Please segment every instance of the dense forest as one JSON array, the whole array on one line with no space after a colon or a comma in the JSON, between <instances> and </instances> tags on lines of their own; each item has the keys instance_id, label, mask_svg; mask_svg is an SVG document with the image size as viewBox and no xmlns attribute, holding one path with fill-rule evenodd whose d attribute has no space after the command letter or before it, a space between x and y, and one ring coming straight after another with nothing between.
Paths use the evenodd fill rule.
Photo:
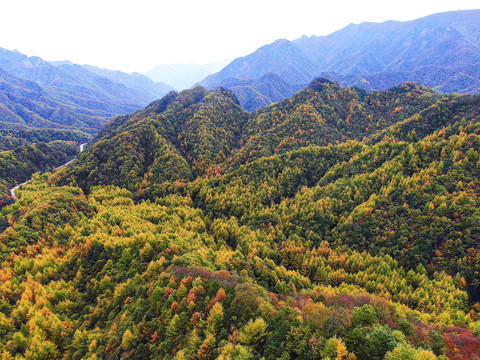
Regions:
<instances>
[{"instance_id":1,"label":"dense forest","mask_svg":"<svg viewBox=\"0 0 480 360\"><path fill-rule=\"evenodd\" d=\"M78 130L45 128L43 129L19 126L15 127L8 124L0 123L0 151L12 150L23 145L29 145L41 142L46 143L57 140L84 143L93 137L89 134Z\"/></svg>"},{"instance_id":2,"label":"dense forest","mask_svg":"<svg viewBox=\"0 0 480 360\"><path fill-rule=\"evenodd\" d=\"M16 185L26 181L36 172L43 172L47 170L51 170L65 163L73 158L79 151L77 143L55 140L47 143L41 142L28 145L17 146L12 150L4 151L0 151L0 208L12 201L9 189Z\"/></svg>"},{"instance_id":3,"label":"dense forest","mask_svg":"<svg viewBox=\"0 0 480 360\"><path fill-rule=\"evenodd\" d=\"M208 91L201 87L170 94L137 112L115 118L94 137L92 144L67 167L35 177L18 191L19 200L3 208L0 238L0 353L3 359L360 359L480 359L480 119L480 95L441 95L413 82L380 93L344 87L321 78L293 96L254 113L246 113L229 90Z\"/></svg>"}]
</instances>

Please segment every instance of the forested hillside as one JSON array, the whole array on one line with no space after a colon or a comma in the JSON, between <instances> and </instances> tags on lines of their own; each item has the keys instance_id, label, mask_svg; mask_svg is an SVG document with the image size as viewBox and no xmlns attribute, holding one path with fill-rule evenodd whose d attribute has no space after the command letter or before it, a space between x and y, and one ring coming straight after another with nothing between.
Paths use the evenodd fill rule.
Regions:
<instances>
[{"instance_id":1,"label":"forested hillside","mask_svg":"<svg viewBox=\"0 0 480 360\"><path fill-rule=\"evenodd\" d=\"M16 185L26 181L36 172L42 172L50 170L65 163L73 158L78 152L78 146L74 143L70 141L51 141L47 143L39 142L34 144L17 146L14 150L0 151L0 208L4 206L11 201L10 189Z\"/></svg>"},{"instance_id":2,"label":"forested hillside","mask_svg":"<svg viewBox=\"0 0 480 360\"><path fill-rule=\"evenodd\" d=\"M236 98L231 92L221 90L210 93L200 86L190 90L179 93L172 92L162 99L151 104L145 109L129 115L116 118L95 137L97 141L85 155L82 154L77 166L72 167L68 175L72 177L75 182L84 186L113 184L125 187L131 190L137 189L142 181L150 183L161 183L167 180L178 180L191 179L212 170L230 154L240 137L240 130L247 118L247 113L241 109Z\"/></svg>"},{"instance_id":3,"label":"forested hillside","mask_svg":"<svg viewBox=\"0 0 480 360\"><path fill-rule=\"evenodd\" d=\"M135 113L117 117L98 133L89 147L69 166L50 174L38 175L18 192L20 200L2 209L3 220L0 236L0 352L5 359L345 359L480 359L480 203L480 96L442 95L412 82L379 93L344 87L321 78L293 96L253 114L245 112L232 92L225 90L208 91L200 87L178 93L173 92Z\"/></svg>"},{"instance_id":4,"label":"forested hillside","mask_svg":"<svg viewBox=\"0 0 480 360\"><path fill-rule=\"evenodd\" d=\"M55 140L68 141L76 141L80 143L85 143L93 137L89 134L78 130L68 129L36 128L29 127L18 125L10 126L0 123L0 151L12 150L22 145L29 145L41 142L47 143Z\"/></svg>"}]
</instances>

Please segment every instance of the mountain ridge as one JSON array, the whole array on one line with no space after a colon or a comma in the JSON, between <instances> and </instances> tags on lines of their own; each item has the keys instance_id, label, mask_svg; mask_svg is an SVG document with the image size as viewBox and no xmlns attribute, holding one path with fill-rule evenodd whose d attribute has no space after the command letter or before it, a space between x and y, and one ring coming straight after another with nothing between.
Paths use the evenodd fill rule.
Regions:
<instances>
[{"instance_id":1,"label":"mountain ridge","mask_svg":"<svg viewBox=\"0 0 480 360\"><path fill-rule=\"evenodd\" d=\"M244 346L247 359L343 357L347 353L360 360L423 357L430 358L475 359L480 350L478 334L480 287L476 274L480 266L479 166L480 162L480 95L443 95L412 81L383 92L344 87L323 77L287 99L251 114L242 109L233 93L225 89L207 90L199 86L179 93L173 92L142 110L115 118L70 166L36 178L17 193L20 200L5 210L12 224L1 236L0 256L8 260L13 250L18 259L28 256L40 261L49 247L61 246L65 266L59 281L51 272L44 285L58 289L60 281L77 293L63 306L52 307L51 313L79 321L68 325L97 341L98 348L70 346L80 335L67 334L60 340L48 336L51 357L98 356L104 357L233 359ZM36 306L12 292L6 292L13 310L5 316L17 320L20 306ZM13 260L5 265L27 285L29 278ZM260 326L260 343L243 339ZM18 332L19 326L8 328L8 339ZM24 247L40 250L22 256ZM23 345L24 352L34 345Z\"/></svg>"},{"instance_id":2,"label":"mountain ridge","mask_svg":"<svg viewBox=\"0 0 480 360\"><path fill-rule=\"evenodd\" d=\"M119 358L148 359L313 359L326 358L370 360L417 359L476 359L480 353L480 281L480 95L441 94L412 81L382 92L346 87L322 77L291 97L249 114L230 90L207 90L200 86L177 93L173 91L136 112L116 117L98 133L88 146L71 164L50 174L37 175L14 193L20 199L2 209L0 221L0 285L3 297L0 301L0 345L3 357L29 359L39 354L45 359ZM0 161L13 165L36 158L42 167L41 145L1 154ZM74 144L57 144L58 160L66 150L78 151Z\"/></svg>"},{"instance_id":3,"label":"mountain ridge","mask_svg":"<svg viewBox=\"0 0 480 360\"><path fill-rule=\"evenodd\" d=\"M0 68L0 102L10 123L0 121L0 147L15 146L14 150L0 152L0 194L37 171L54 171L35 175L11 196L0 197L0 352L3 360L66 359L265 360L322 359L357 360L480 360L480 94L442 93L413 80L389 87L395 81L409 80L412 72L444 89L454 85L474 89L476 65L469 55L455 68L427 67L425 51L431 45L439 51L465 39L474 46L477 32L469 32L470 24L459 21L463 28L454 34L445 27L422 32L424 24L413 23L417 36L402 46L400 30L383 58L371 52L392 37L365 39L339 57L336 40L317 55L332 68L302 85L313 59L306 60L298 45L282 39L255 56L235 62L245 78L226 77L212 90L199 85L185 91L171 91L134 112L117 116L91 135L63 124L78 125L57 96L63 80L85 82L71 97L90 91L112 90L110 96L119 96L129 87L106 77L82 76L87 69L66 63L40 70L41 58L26 59L23 70L43 79L42 83L12 76ZM44 125L55 124L60 128L30 128L21 115ZM413 50L425 57L402 62L398 55ZM267 72L269 63L292 76L287 80L274 72ZM78 139L89 138L87 149L78 154ZM58 170L51 167L76 155L76 159ZM357 29L354 24L336 36L341 37ZM345 65L351 73L332 72ZM448 52L436 60L450 61ZM360 86L342 86L340 82L351 82ZM385 24L396 31L398 23ZM376 83L389 88L380 92ZM363 68L378 72L362 74ZM262 75L248 79L249 72ZM247 112L246 107L263 107ZM16 142L15 135L28 143ZM114 78L124 75L108 72Z\"/></svg>"},{"instance_id":4,"label":"mountain ridge","mask_svg":"<svg viewBox=\"0 0 480 360\"><path fill-rule=\"evenodd\" d=\"M29 57L19 52L0 49L0 67L3 75L5 97L13 97L11 92L5 93L8 86L8 79L15 79L20 87L16 91L15 103L8 106L10 108L23 107L35 117L44 122L59 122L59 125L64 125L61 119L51 118L55 114L49 109L56 108L73 122L77 122L77 126L82 122L87 121L87 128L97 129L105 122L105 118L118 114L131 112L147 104L153 100L168 92L169 88L162 85L156 85L149 79L140 75L130 75L123 73L110 71L93 67L86 67L66 62L54 65L38 57ZM46 94L47 99L34 105L28 98L22 95L20 84L23 80L26 87L39 93ZM15 114L21 118L21 114ZM135 86L136 88L126 86Z\"/></svg>"},{"instance_id":5,"label":"mountain ridge","mask_svg":"<svg viewBox=\"0 0 480 360\"><path fill-rule=\"evenodd\" d=\"M261 47L254 52L244 57L236 59L220 71L207 77L200 83L210 89L219 86L227 78L237 78L242 81L248 79L252 82L269 72L275 73L290 85L307 83L319 76L331 76L346 86L353 85L373 90L383 90L407 81L416 81L436 89L441 92L461 92L472 93L480 91L480 79L477 69L480 63L480 10L464 10L435 14L407 22L391 21L380 23L365 22L357 25L351 24L326 36L305 36L292 41L282 39ZM265 97L263 103L267 102L268 94L260 94ZM254 103L253 99L246 99L245 103ZM250 107L246 110L256 110L260 107ZM270 103L276 102L271 98Z\"/></svg>"}]
</instances>

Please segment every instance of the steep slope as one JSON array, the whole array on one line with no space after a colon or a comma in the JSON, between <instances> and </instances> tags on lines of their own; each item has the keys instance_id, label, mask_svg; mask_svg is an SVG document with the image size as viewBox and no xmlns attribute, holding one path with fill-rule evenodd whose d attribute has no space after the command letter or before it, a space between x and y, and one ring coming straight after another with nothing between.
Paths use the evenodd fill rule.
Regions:
<instances>
[{"instance_id":1,"label":"steep slope","mask_svg":"<svg viewBox=\"0 0 480 360\"><path fill-rule=\"evenodd\" d=\"M244 163L260 157L268 156L311 145L324 146L330 144L335 144L349 140L361 140L389 126L412 116L439 101L440 97L430 89L414 83L408 83L402 86L393 88L383 93L377 92L369 93L363 90L354 88L343 88L336 83L325 79L319 79L311 83L308 87L291 97L269 107L251 116L245 127L238 151L236 151L231 160L234 168Z\"/></svg>"},{"instance_id":2,"label":"steep slope","mask_svg":"<svg viewBox=\"0 0 480 360\"><path fill-rule=\"evenodd\" d=\"M429 89L411 82L383 93L378 92L370 93L360 89L344 88L326 79L318 79L292 97L256 113L249 115L239 107L238 101L230 91L220 90L210 92L199 86L178 94L173 92L140 111L114 119L96 135L93 146L78 158L67 177L82 181L78 184L87 189L94 185L112 184L126 186L130 189L137 189L142 179L148 182L158 183L168 179L149 170L157 157L161 164L174 154L173 164L179 179L189 179L208 174L212 171L229 171L256 159L286 152L311 145L323 146L358 139L367 138L380 131L420 113L441 100L441 96ZM153 154L160 148L165 149L169 155ZM152 181L147 179L153 175Z\"/></svg>"},{"instance_id":3,"label":"steep slope","mask_svg":"<svg viewBox=\"0 0 480 360\"><path fill-rule=\"evenodd\" d=\"M310 244L318 244L322 241L379 255L389 254L405 268L416 268L420 263L431 272L443 271L464 276L472 301L480 300L480 286L476 275L480 265L478 254L480 250L478 199L478 161L480 125L480 97L446 98L421 112L384 130L362 143L355 141L327 147L306 147L270 157L261 157L241 167L235 167L223 177L201 181L191 186L190 191L197 205L210 216L228 219L234 215L241 224L255 228L270 227L273 243L278 244L288 238L297 236ZM168 187L161 186L147 191L153 194L162 194Z\"/></svg>"},{"instance_id":4,"label":"steep slope","mask_svg":"<svg viewBox=\"0 0 480 360\"><path fill-rule=\"evenodd\" d=\"M327 36L302 37L294 41L280 40L259 49L250 55L234 60L218 73L209 76L200 83L209 88L215 88L227 79L236 78L240 81L260 78L267 73L274 73L291 85L308 83L315 77L322 76L335 80L346 86L352 85L371 90L384 90L408 81L416 81L445 93L453 92L472 93L480 91L480 79L478 70L480 65L480 10L470 10L436 14L408 22L390 21L382 23L364 23L357 25L352 24ZM268 90L252 97L269 99ZM252 101L250 97L245 99L243 106ZM237 86L236 93L243 93ZM243 92L248 93L248 84ZM285 96L293 95L293 91Z\"/></svg>"},{"instance_id":5,"label":"steep slope","mask_svg":"<svg viewBox=\"0 0 480 360\"><path fill-rule=\"evenodd\" d=\"M116 83L122 84L142 94L143 98L151 101L162 97L174 89L170 86L163 82L154 82L148 77L139 73L133 73L129 74L119 71L114 71L90 65L83 65L82 67L93 73L94 73L102 77L108 78Z\"/></svg>"},{"instance_id":6,"label":"steep slope","mask_svg":"<svg viewBox=\"0 0 480 360\"><path fill-rule=\"evenodd\" d=\"M218 73L206 77L200 84L208 88L216 87L224 80L229 78L252 79L259 78L268 73L275 73L286 81L291 84L305 84L312 80L316 73L316 65L300 48L290 41L284 39L280 39L269 45L265 45L253 53L247 56L235 59Z\"/></svg>"},{"instance_id":7,"label":"steep slope","mask_svg":"<svg viewBox=\"0 0 480 360\"><path fill-rule=\"evenodd\" d=\"M54 140L61 140L83 142L91 138L91 134L97 131L106 120L98 117L93 111L76 107L72 111L60 100L54 96L53 92L31 81L15 77L0 69L0 150L12 150L17 146L30 144L38 142L46 142Z\"/></svg>"},{"instance_id":8,"label":"steep slope","mask_svg":"<svg viewBox=\"0 0 480 360\"><path fill-rule=\"evenodd\" d=\"M276 204L284 203L289 198L305 201L300 194L301 186L312 187L312 196L318 197L339 186L335 200L334 213L323 226L300 222L294 225L296 233L314 239L327 239L366 250L370 240L349 242L343 238L343 230L361 206L386 190L374 180L364 180L372 183L364 195L359 196L348 206L337 203L346 187L354 189L360 187L340 178L348 174L348 179L378 178L382 168L395 169L402 168L405 176L423 176L426 168L437 165L436 153L445 152L454 140L446 139L434 152L430 151L424 165L415 160L431 140L427 137L447 131L454 138L462 133L460 123L471 124L468 134L476 134L479 119L479 102L477 97L442 96L420 85L409 83L385 92L367 92L359 89L345 88L325 79L319 79L293 97L247 117L239 108L231 94L220 92L208 92L200 87L179 94L173 93L145 109L130 116L119 117L97 136L98 142L75 162L72 168L61 175L61 182L70 179L87 190L96 185L116 184L152 196L169 193L172 189L168 184L177 180L190 180L213 175L215 180L200 181L197 185L176 185L175 189L186 186L198 205L215 217L231 214L254 227L266 222L283 223L277 216L279 209ZM387 251L398 258L404 267L416 262L429 266L435 252L445 243L439 240L436 245L427 249L426 257L419 257L417 244L403 255L394 251L394 245L387 249L379 245L379 255ZM468 270L451 265L440 267L452 273L461 272L470 282L472 296L477 296L477 286ZM285 159L280 162L279 156L295 157L296 161L307 155L312 160L303 163L304 170L286 170L289 166ZM309 156L318 146L328 146L323 155ZM460 174L452 169L445 174L445 178L457 178ZM390 180L384 179L382 185L399 181L389 172ZM469 170L469 189L477 174ZM273 169L269 164L271 155L278 159ZM311 150L293 155L295 152L313 146ZM397 144L385 149L386 144L393 141ZM218 179L222 179L223 186L218 188ZM403 203L409 204L410 199L402 198ZM438 183L446 182L438 175ZM234 123L235 119L242 118L246 120ZM423 219L415 217L412 224ZM299 206L292 203L286 208ZM473 244L478 240L465 240Z\"/></svg>"},{"instance_id":9,"label":"steep slope","mask_svg":"<svg viewBox=\"0 0 480 360\"><path fill-rule=\"evenodd\" d=\"M383 23L364 23L357 25L352 24L327 36L306 38L301 38L293 42L298 46L310 57L316 60L321 70L336 72L342 74L366 74L387 71L414 71L426 66L453 68L459 68L480 63L480 37L479 22L480 10L462 11L441 13L406 22L390 21Z\"/></svg>"},{"instance_id":10,"label":"steep slope","mask_svg":"<svg viewBox=\"0 0 480 360\"><path fill-rule=\"evenodd\" d=\"M84 67L75 64L63 63L56 66L37 57L28 57L18 52L0 49L0 73L2 84L0 99L1 110L6 115L0 119L10 122L20 122L30 126L45 127L54 127L71 126L75 128L83 127L96 131L106 122L104 118L133 111L144 106L167 92L167 88L159 88L145 77L111 72L98 69L93 72Z\"/></svg>"},{"instance_id":11,"label":"steep slope","mask_svg":"<svg viewBox=\"0 0 480 360\"><path fill-rule=\"evenodd\" d=\"M5 126L0 123L0 151L12 150L21 145L27 145L40 142L48 142L57 140L78 142L79 143L85 143L93 137L88 134L79 130L61 129L54 129L48 128L44 129L38 128L33 128L19 125L11 126Z\"/></svg>"},{"instance_id":12,"label":"steep slope","mask_svg":"<svg viewBox=\"0 0 480 360\"><path fill-rule=\"evenodd\" d=\"M43 172L52 169L65 163L74 157L78 152L78 147L74 142L58 141L51 141L47 143L40 142L30 145L25 145L17 146L14 150L6 151L0 151L0 208L2 208L8 203L12 201L10 195L9 189L16 185L29 180L34 173L42 171Z\"/></svg>"},{"instance_id":13,"label":"steep slope","mask_svg":"<svg viewBox=\"0 0 480 360\"><path fill-rule=\"evenodd\" d=\"M341 75L336 73L328 72L323 73L320 75L338 82L344 86L354 86L369 90L386 90L398 84L413 80L426 85L444 93L460 92L461 93L478 93L479 90L478 85L480 78L479 72L480 70L480 63L476 64L455 68L449 68L433 66L426 66L411 72L395 72L387 71L371 74Z\"/></svg>"},{"instance_id":14,"label":"steep slope","mask_svg":"<svg viewBox=\"0 0 480 360\"><path fill-rule=\"evenodd\" d=\"M68 168L38 177L19 191L20 200L3 210L4 220L0 222L0 292L0 348L5 358L202 359L345 359L374 360L413 359L480 359L480 317L478 272L480 268L480 96L441 95L412 82L382 93L343 88L323 78L293 97L254 114L245 113L229 90L208 91L200 87L179 93L174 92L133 114L117 117L96 136L96 142ZM250 155L235 165L236 157L246 147Z\"/></svg>"},{"instance_id":15,"label":"steep slope","mask_svg":"<svg viewBox=\"0 0 480 360\"><path fill-rule=\"evenodd\" d=\"M13 76L0 68L0 101L1 121L5 123L12 123L41 128L73 128L82 129L86 131L94 131L107 121L98 116L101 115L107 116L109 113L86 108L77 108L73 111L74 104L70 103L64 103L63 100L56 97L55 92L32 81Z\"/></svg>"},{"instance_id":16,"label":"steep slope","mask_svg":"<svg viewBox=\"0 0 480 360\"><path fill-rule=\"evenodd\" d=\"M172 92L164 98L151 104L145 109L128 116L119 117L113 121L97 135L95 144L73 164L72 169L64 176L73 179L80 185L87 188L99 184L113 184L126 187L133 190L138 188L142 181L146 187L149 183L160 183L164 181L176 179L180 180L191 179L193 175L202 175L214 169L218 163L222 162L235 146L242 126L246 119L246 113L239 107L238 102L231 92L223 91L208 92L202 86L179 93Z\"/></svg>"},{"instance_id":17,"label":"steep slope","mask_svg":"<svg viewBox=\"0 0 480 360\"><path fill-rule=\"evenodd\" d=\"M290 96L305 87L304 85L291 85L275 74L271 73L268 73L257 79L246 79L230 78L223 80L220 84L221 87L231 90L236 96L244 109L248 111L254 111L265 107L273 103L278 102L285 98Z\"/></svg>"}]
</instances>

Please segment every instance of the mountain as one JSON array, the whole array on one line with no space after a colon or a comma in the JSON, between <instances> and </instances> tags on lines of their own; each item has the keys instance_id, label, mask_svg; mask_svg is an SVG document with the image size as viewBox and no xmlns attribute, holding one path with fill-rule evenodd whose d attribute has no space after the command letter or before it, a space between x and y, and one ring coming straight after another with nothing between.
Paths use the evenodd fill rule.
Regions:
<instances>
[{"instance_id":1,"label":"mountain","mask_svg":"<svg viewBox=\"0 0 480 360\"><path fill-rule=\"evenodd\" d=\"M190 88L196 84L207 76L220 70L231 61L229 60L225 60L213 63L201 65L202 64L179 64L157 65L144 74L154 81L168 83L178 90L182 90Z\"/></svg>"},{"instance_id":2,"label":"mountain","mask_svg":"<svg viewBox=\"0 0 480 360\"><path fill-rule=\"evenodd\" d=\"M0 208L12 202L10 189L17 185L30 179L32 175L37 172L44 172L48 170L52 170L72 159L78 152L78 145L70 141L54 141L44 142L38 141L32 144L15 146L14 150L4 151L0 151Z\"/></svg>"},{"instance_id":3,"label":"mountain","mask_svg":"<svg viewBox=\"0 0 480 360\"><path fill-rule=\"evenodd\" d=\"M124 113L131 112L146 105L153 100L168 92L168 87L152 83L149 79L138 74L130 75L118 72L113 72L92 67L84 67L66 62L56 65L49 63L38 57L28 57L16 51L0 49L0 73L2 84L0 104L8 122L16 122L35 127L66 127L81 128L86 131L96 131L106 122L105 118Z\"/></svg>"},{"instance_id":4,"label":"mountain","mask_svg":"<svg viewBox=\"0 0 480 360\"><path fill-rule=\"evenodd\" d=\"M2 209L0 223L0 331L2 358L43 359L324 359L392 360L397 359L478 359L480 355L480 284L478 274L480 270L480 95L443 95L416 83L406 83L383 92L343 87L328 79L318 79L292 97L253 113L243 110L232 92L221 88L210 92L200 86L178 93L172 92L139 111L113 119L69 166L37 177L18 191L19 200Z\"/></svg>"},{"instance_id":5,"label":"mountain","mask_svg":"<svg viewBox=\"0 0 480 360\"><path fill-rule=\"evenodd\" d=\"M50 89L33 81L14 76L0 68L0 107L2 114L1 122L11 124L18 124L27 126L41 128L66 128L70 127L87 131L100 128L105 121L100 118L99 114L106 116L110 112L91 109L86 107L77 109L72 102L63 99L59 99L56 95L56 91Z\"/></svg>"},{"instance_id":6,"label":"mountain","mask_svg":"<svg viewBox=\"0 0 480 360\"><path fill-rule=\"evenodd\" d=\"M149 101L158 99L162 97L173 89L172 87L162 82L155 82L146 76L136 72L129 74L119 71L114 71L89 65L83 65L82 67L93 73L111 80L117 83L122 84L135 91L142 92L145 99L149 99Z\"/></svg>"},{"instance_id":7,"label":"mountain","mask_svg":"<svg viewBox=\"0 0 480 360\"><path fill-rule=\"evenodd\" d=\"M480 63L474 65L457 68L444 68L432 66L423 67L413 72L391 72L387 71L378 73L370 74L341 75L336 73L326 72L320 74L321 77L327 77L345 86L354 86L366 89L371 91L376 90L386 90L398 84L414 79L423 84L428 84L437 90L446 93L458 92L467 93L477 93L480 67Z\"/></svg>"},{"instance_id":8,"label":"mountain","mask_svg":"<svg viewBox=\"0 0 480 360\"><path fill-rule=\"evenodd\" d=\"M408 22L390 21L382 23L373 23L351 24L340 30L326 36L302 37L294 41L278 40L271 44L262 47L248 56L236 59L220 71L205 78L201 83L208 88L215 88L227 79L236 78L244 80L260 78L267 73L275 73L291 85L304 84L319 76L328 77L347 86L353 85L370 90L384 90L408 81L416 81L445 93L451 92L470 93L478 92L480 88L479 68L480 64L480 10L467 10L436 14ZM254 101L246 98L245 103ZM268 94L260 94L267 98Z\"/></svg>"},{"instance_id":9,"label":"mountain","mask_svg":"<svg viewBox=\"0 0 480 360\"><path fill-rule=\"evenodd\" d=\"M317 62L321 71L330 71L342 74L366 74L387 71L414 71L423 67L430 66L454 68L477 64L480 62L480 35L479 20L480 10L469 10L435 14L415 20L406 22L392 21L381 23L364 23L357 25L352 24L327 36L319 37L313 36L309 38L303 37L293 42L309 56Z\"/></svg>"},{"instance_id":10,"label":"mountain","mask_svg":"<svg viewBox=\"0 0 480 360\"><path fill-rule=\"evenodd\" d=\"M44 142L46 143L57 140L84 143L89 141L92 137L90 134L83 131L65 128L56 129L54 128L34 128L22 125L0 123L0 151L12 150L19 146L32 144L40 142Z\"/></svg>"},{"instance_id":11,"label":"mountain","mask_svg":"<svg viewBox=\"0 0 480 360\"><path fill-rule=\"evenodd\" d=\"M87 190L92 186L112 184L125 186L131 190L136 190L142 181L161 176L151 171L154 164L158 172L166 171L171 164L182 163L183 170L176 169L170 176L176 176L180 179L192 179L218 170L218 165L225 170L237 168L256 159L290 151L311 145L322 146L367 137L415 115L428 108L441 100L441 96L430 89L413 83L409 83L382 93L378 92L368 93L363 90L345 88L326 79L318 79L292 97L251 115L239 107L239 102L231 91L221 89L209 91L200 86L179 93L171 92L167 96L132 114L115 118L96 135L91 146L70 169L77 183ZM392 106L399 110L391 111Z\"/></svg>"},{"instance_id":12,"label":"mountain","mask_svg":"<svg viewBox=\"0 0 480 360\"><path fill-rule=\"evenodd\" d=\"M274 73L267 73L260 78L247 80L248 79L229 78L222 81L219 86L230 90L235 94L245 110L250 111L258 110L276 102L280 101L305 87L307 85L291 85Z\"/></svg>"},{"instance_id":13,"label":"mountain","mask_svg":"<svg viewBox=\"0 0 480 360\"><path fill-rule=\"evenodd\" d=\"M88 186L92 184L113 184L126 187L132 190L137 189L141 182L150 183L162 182L168 179L190 179L199 174L204 174L230 153L238 137L241 125L246 119L246 113L241 109L235 96L229 91L208 91L200 87L178 93L172 91L166 97L151 104L146 108L129 115L116 118L97 134L88 154L81 167L73 167L70 174L77 183Z\"/></svg>"},{"instance_id":14,"label":"mountain","mask_svg":"<svg viewBox=\"0 0 480 360\"><path fill-rule=\"evenodd\" d=\"M382 166L402 166L405 176L424 169L416 165L410 146L422 147L421 138L428 142L440 141L437 132L462 133L462 123L469 124L469 133L473 133L480 127L479 98L470 96L443 96L426 87L413 83L407 83L384 92L369 92L359 89L346 88L326 79L318 79L292 97L255 113L249 114L241 109L232 93L224 90L208 91L200 87L178 93L172 92L166 97L133 114L116 118L98 134L89 150L81 154L59 179L62 184L70 181L88 191L94 186L117 185L142 194L165 193L164 182L193 181L191 191L200 191L195 196L198 201L204 194L200 187L209 187L210 181L201 179L220 176L223 185L218 200L201 199L202 207L215 202L214 216L220 212L237 216L250 224L259 225L258 215L269 204L252 201L259 197L273 201L270 206L277 209L276 205L299 192L302 185L317 187L321 192L335 186L344 186L344 181L339 184L338 171L353 172L348 179L361 174L375 172ZM284 171L280 168L272 169L270 162L286 161L284 155L312 147L328 147L334 158L324 159L322 154L309 168L294 176L298 183L292 188L289 179L280 189L270 188L268 197L263 191L264 187L254 176L262 178L271 172ZM340 238L341 220L337 217L316 239L331 237L332 241ZM421 263L426 267L433 258L417 254L415 248L396 258L406 267L410 256L422 257ZM379 158L373 159L376 149L394 141L397 145ZM354 160L356 151L367 151L368 155L363 167L357 168L361 162ZM237 196L237 200L222 198L232 182L232 196ZM368 245L348 242L362 251L368 249ZM369 197L381 190L375 186L367 191ZM437 158L432 154L425 164L436 164ZM359 204L342 209L353 213ZM354 161L354 171L345 162ZM392 251L379 245L382 253ZM444 181L455 173L446 172ZM209 196L217 192L216 184ZM321 186L319 180L326 175ZM471 296L477 296L478 288Z\"/></svg>"},{"instance_id":15,"label":"mountain","mask_svg":"<svg viewBox=\"0 0 480 360\"><path fill-rule=\"evenodd\" d=\"M88 141L107 121L108 117L129 112L144 106L154 99L161 97L171 89L167 86L155 83L145 76L138 74L128 74L101 69L90 66L81 66L66 62L51 64L37 57L28 57L18 52L0 49L0 161L2 165L0 176L0 207L9 202L9 188L28 179L34 172L47 170L66 162L77 153L77 144Z\"/></svg>"},{"instance_id":16,"label":"mountain","mask_svg":"<svg viewBox=\"0 0 480 360\"><path fill-rule=\"evenodd\" d=\"M313 78L316 72L317 67L315 62L311 59L294 43L284 39L275 41L273 44L263 46L250 55L243 57L234 60L219 72L208 76L200 84L208 88L216 87L222 81L229 78L252 79L261 77L267 73L275 73L286 81L291 84L304 84L310 82Z\"/></svg>"}]
</instances>

